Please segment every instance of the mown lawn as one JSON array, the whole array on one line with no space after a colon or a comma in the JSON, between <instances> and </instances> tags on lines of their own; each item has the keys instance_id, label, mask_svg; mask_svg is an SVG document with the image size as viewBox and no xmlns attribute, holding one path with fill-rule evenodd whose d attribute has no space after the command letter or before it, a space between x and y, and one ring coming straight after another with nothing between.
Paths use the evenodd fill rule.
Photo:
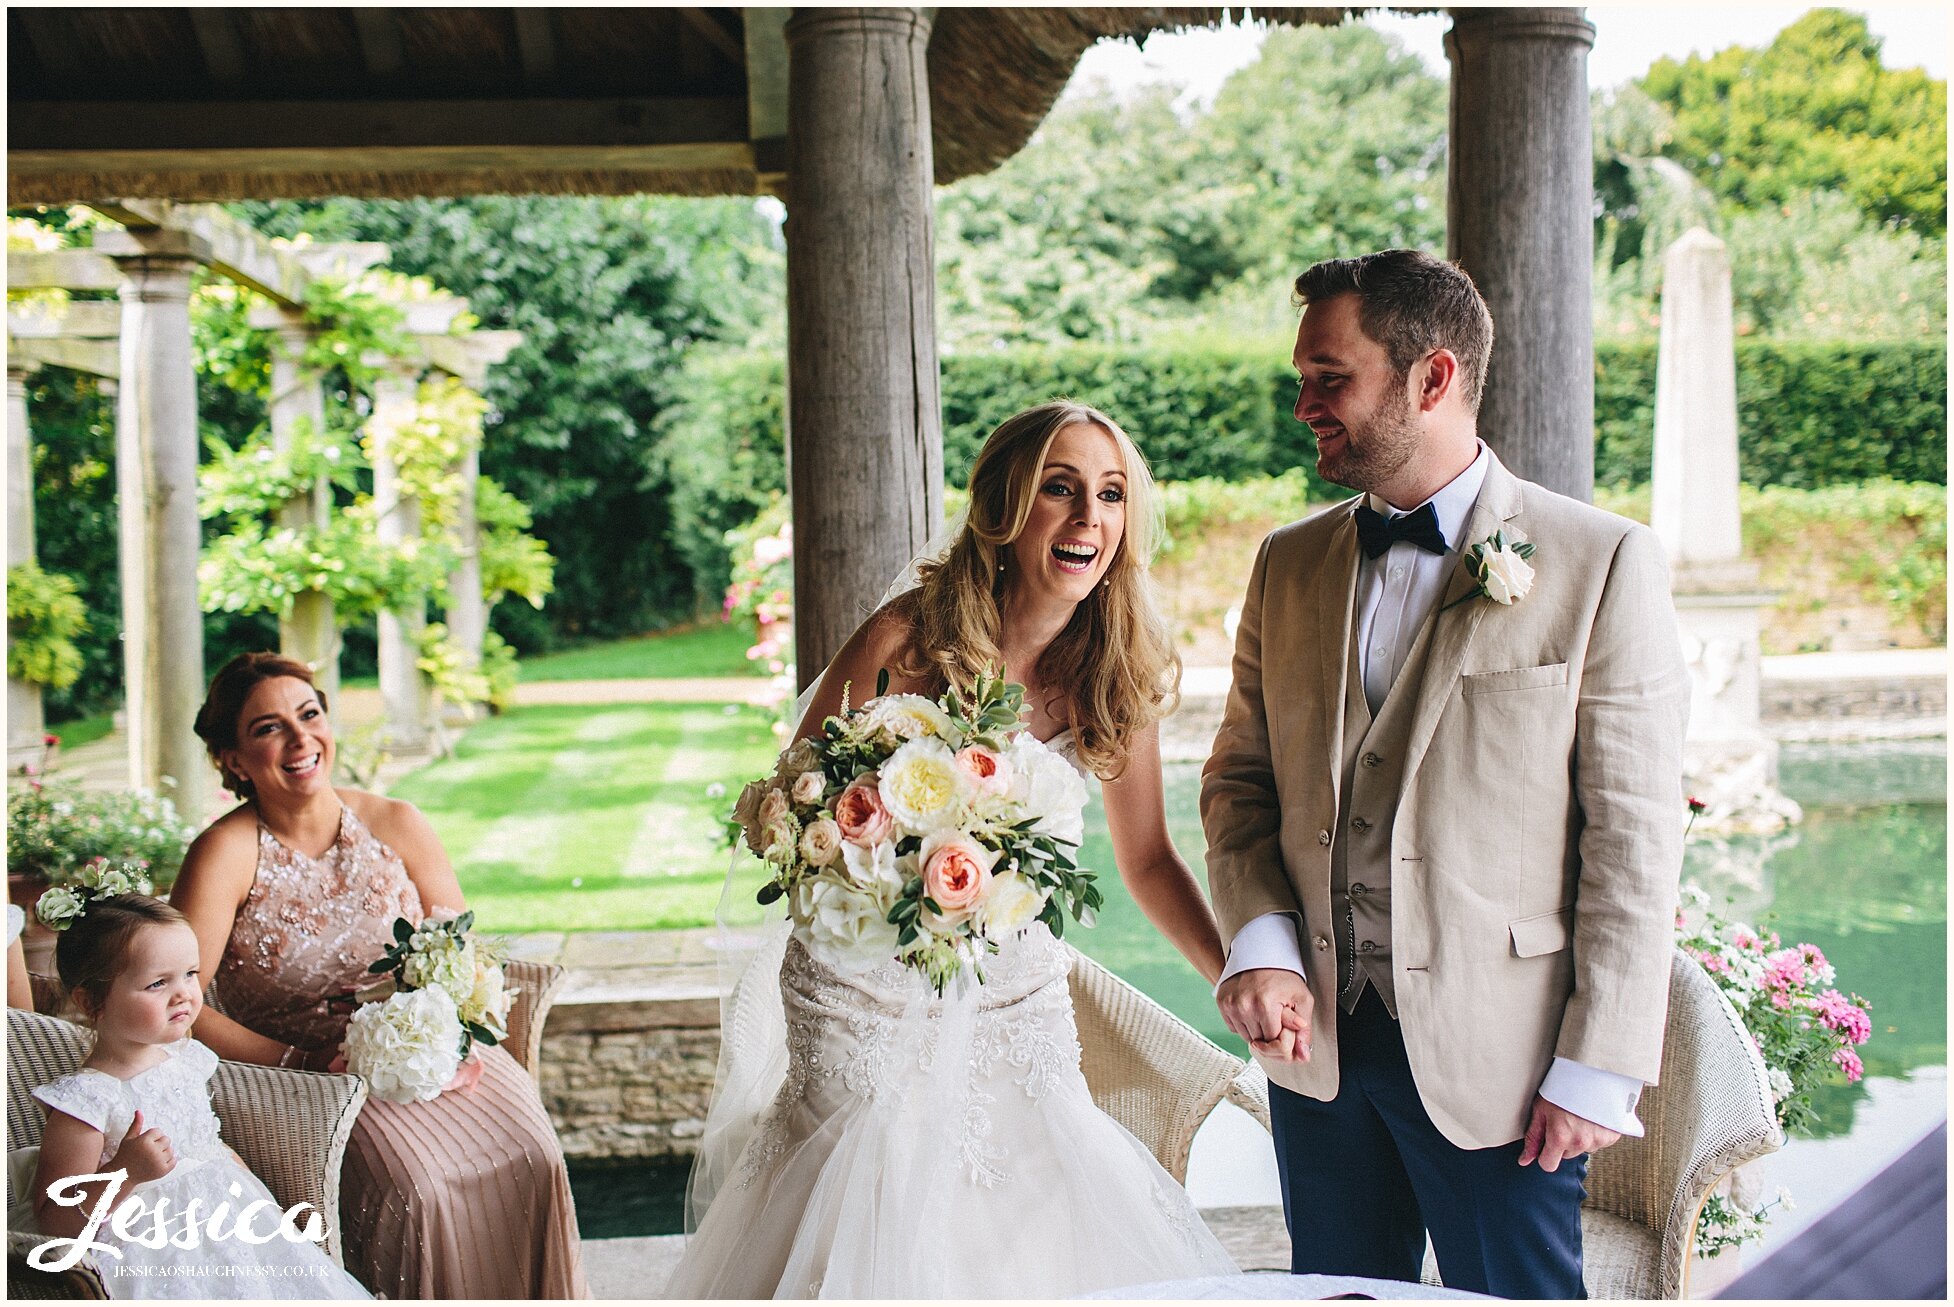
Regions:
<instances>
[{"instance_id":1,"label":"mown lawn","mask_svg":"<svg viewBox=\"0 0 1954 1307\"><path fill-rule=\"evenodd\" d=\"M650 678L692 678L766 675L764 665L747 660L744 653L756 640L751 622L708 621L689 628L604 643L553 654L535 656L522 660L521 673L523 681L555 681Z\"/></svg>"},{"instance_id":2,"label":"mown lawn","mask_svg":"<svg viewBox=\"0 0 1954 1307\"><path fill-rule=\"evenodd\" d=\"M490 931L627 930L710 924L728 864L718 833L740 785L769 767L776 748L765 713L751 707L708 704L615 704L519 708L471 729L451 759L438 761L405 779L391 792L421 807L443 841L481 924Z\"/></svg>"}]
</instances>

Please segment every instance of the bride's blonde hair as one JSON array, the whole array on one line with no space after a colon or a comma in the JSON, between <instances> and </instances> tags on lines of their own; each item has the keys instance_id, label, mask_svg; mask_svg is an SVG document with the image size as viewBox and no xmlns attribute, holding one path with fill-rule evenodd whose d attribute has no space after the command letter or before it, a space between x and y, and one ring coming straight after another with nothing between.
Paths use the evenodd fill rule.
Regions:
<instances>
[{"instance_id":1,"label":"bride's blonde hair","mask_svg":"<svg viewBox=\"0 0 1954 1307\"><path fill-rule=\"evenodd\" d=\"M1110 779L1123 771L1132 737L1170 712L1178 691L1181 663L1156 602L1148 569L1162 532L1158 495L1145 458L1117 423L1095 408L1060 398L1014 414L994 429L977 456L971 475L967 522L941 561L922 565L918 587L897 599L893 610L908 621L912 634L896 668L903 676L967 694L981 674L1003 665L999 647L1003 595L1015 577L1000 568L1002 549L1021 535L1042 482L1049 449L1060 430L1078 423L1107 431L1120 450L1126 474L1126 517L1123 538L1106 575L1044 652L1037 667L1043 683L1067 689L1075 744L1081 761L1096 774Z\"/></svg>"}]
</instances>

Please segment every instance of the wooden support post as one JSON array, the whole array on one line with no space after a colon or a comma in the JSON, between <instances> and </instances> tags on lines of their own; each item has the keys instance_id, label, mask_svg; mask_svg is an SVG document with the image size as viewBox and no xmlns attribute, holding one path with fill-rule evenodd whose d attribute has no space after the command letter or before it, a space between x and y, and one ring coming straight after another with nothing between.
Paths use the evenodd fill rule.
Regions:
<instances>
[{"instance_id":1,"label":"wooden support post","mask_svg":"<svg viewBox=\"0 0 1954 1307\"><path fill-rule=\"evenodd\" d=\"M457 561L449 582L450 601L446 617L450 640L459 648L465 660L478 667L481 662L489 612L484 595L476 489L480 473L480 447L470 447L460 461L456 517ZM481 705L471 703L447 706L463 724L476 718L482 710Z\"/></svg>"},{"instance_id":2,"label":"wooden support post","mask_svg":"<svg viewBox=\"0 0 1954 1307\"><path fill-rule=\"evenodd\" d=\"M7 564L9 568L35 562L32 460L27 390L33 367L9 366L7 370ZM41 686L8 676L7 767L10 773L28 765L37 765L43 753L44 712Z\"/></svg>"},{"instance_id":3,"label":"wooden support post","mask_svg":"<svg viewBox=\"0 0 1954 1307\"><path fill-rule=\"evenodd\" d=\"M1452 66L1448 182L1448 251L1475 280L1491 311L1497 335L1478 424L1480 433L1515 472L1563 494L1590 501L1593 483L1592 212L1592 148L1586 62L1595 29L1576 8L1454 8L1445 46Z\"/></svg>"},{"instance_id":4,"label":"wooden support post","mask_svg":"<svg viewBox=\"0 0 1954 1307\"><path fill-rule=\"evenodd\" d=\"M197 480L199 441L189 301L191 275L207 253L196 241L177 237L139 242L122 233L103 233L96 248L115 257L124 276L117 447L125 684L131 784L172 796L185 820L201 824L215 789L214 772L191 726L205 691L202 618L197 579L200 544Z\"/></svg>"},{"instance_id":5,"label":"wooden support post","mask_svg":"<svg viewBox=\"0 0 1954 1307\"><path fill-rule=\"evenodd\" d=\"M430 749L430 691L428 679L418 666L420 636L426 625L426 597L419 593L402 596L394 606L377 614L379 679L386 717L382 746L397 757L424 754ZM374 494L378 539L384 547L418 539L421 530L419 503L403 492L391 449L393 433L416 416L419 378L415 372L389 371L377 379L369 428L373 438Z\"/></svg>"},{"instance_id":6,"label":"wooden support post","mask_svg":"<svg viewBox=\"0 0 1954 1307\"><path fill-rule=\"evenodd\" d=\"M799 9L788 23L788 190L789 458L793 499L798 677L803 687L819 673L901 568L920 550L941 524L943 461L934 308L931 124L925 54L931 22L922 9Z\"/></svg>"}]
</instances>

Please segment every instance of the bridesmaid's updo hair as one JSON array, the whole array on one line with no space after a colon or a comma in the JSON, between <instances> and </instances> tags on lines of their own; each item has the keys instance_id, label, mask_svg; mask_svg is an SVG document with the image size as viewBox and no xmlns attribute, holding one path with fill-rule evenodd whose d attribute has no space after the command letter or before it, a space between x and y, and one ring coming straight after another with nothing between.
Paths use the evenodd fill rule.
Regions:
<instances>
[{"instance_id":1,"label":"bridesmaid's updo hair","mask_svg":"<svg viewBox=\"0 0 1954 1307\"><path fill-rule=\"evenodd\" d=\"M244 799L255 799L255 788L247 778L234 774L222 763L221 752L238 747L238 725L245 703L256 686L263 681L292 676L312 687L322 709L328 708L326 696L314 683L312 670L304 663L270 651L236 655L215 674L194 723L195 732L202 741L227 790Z\"/></svg>"},{"instance_id":2,"label":"bridesmaid's updo hair","mask_svg":"<svg viewBox=\"0 0 1954 1307\"><path fill-rule=\"evenodd\" d=\"M56 971L64 989L77 997L84 1011L91 1017L100 1010L138 932L151 925L189 924L182 913L162 900L144 895L128 894L89 899L82 914L58 934L55 950Z\"/></svg>"}]
</instances>

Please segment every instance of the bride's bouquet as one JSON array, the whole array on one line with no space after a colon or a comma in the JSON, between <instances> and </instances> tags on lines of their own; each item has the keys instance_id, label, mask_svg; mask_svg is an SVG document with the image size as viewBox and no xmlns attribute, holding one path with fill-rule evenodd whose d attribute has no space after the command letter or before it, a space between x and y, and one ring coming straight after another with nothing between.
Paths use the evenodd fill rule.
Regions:
<instances>
[{"instance_id":1,"label":"bride's bouquet","mask_svg":"<svg viewBox=\"0 0 1954 1307\"><path fill-rule=\"evenodd\" d=\"M368 1079L373 1096L395 1102L430 1101L446 1089L474 1083L464 1073L476 1042L492 1046L507 1037L506 1021L516 989L507 985L500 958L491 946L471 938L472 911L454 917L429 919L417 926L401 917L393 925L394 941L367 971L384 977L353 995L361 1004L350 1019L343 1047L349 1070Z\"/></svg>"},{"instance_id":2,"label":"bride's bouquet","mask_svg":"<svg viewBox=\"0 0 1954 1307\"><path fill-rule=\"evenodd\" d=\"M878 678L877 697L851 711L844 691L841 714L827 718L820 740L800 740L781 754L772 777L745 786L732 817L738 833L772 873L758 893L763 904L785 897L795 936L815 958L840 970L863 970L893 959L924 974L938 993L967 966L982 983L981 962L1038 920L1061 936L1065 910L1087 927L1103 901L1092 875L1072 860L1082 839L1087 788L1075 768L1022 727L1023 688L996 678L981 679L972 697L887 694L888 672Z\"/></svg>"}]
</instances>

